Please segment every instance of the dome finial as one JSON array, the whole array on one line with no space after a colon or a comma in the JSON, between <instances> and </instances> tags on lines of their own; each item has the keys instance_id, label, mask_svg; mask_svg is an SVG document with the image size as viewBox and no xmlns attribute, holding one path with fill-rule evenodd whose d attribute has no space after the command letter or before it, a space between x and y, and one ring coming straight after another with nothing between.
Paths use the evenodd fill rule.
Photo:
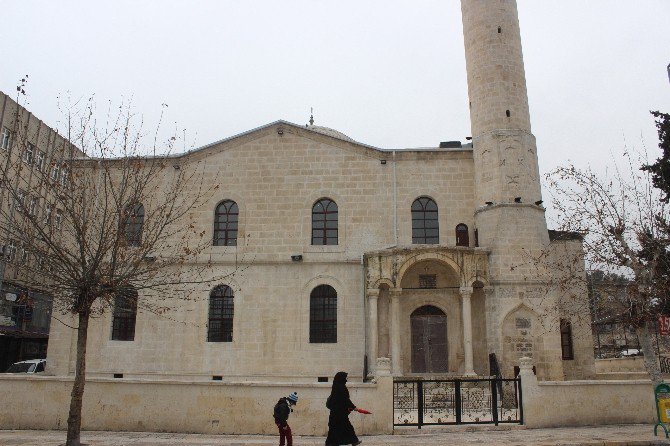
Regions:
<instances>
[{"instance_id":1,"label":"dome finial","mask_svg":"<svg viewBox=\"0 0 670 446\"><path fill-rule=\"evenodd\" d=\"M310 109L310 118L309 123L310 125L314 125L313 108L312 106Z\"/></svg>"}]
</instances>

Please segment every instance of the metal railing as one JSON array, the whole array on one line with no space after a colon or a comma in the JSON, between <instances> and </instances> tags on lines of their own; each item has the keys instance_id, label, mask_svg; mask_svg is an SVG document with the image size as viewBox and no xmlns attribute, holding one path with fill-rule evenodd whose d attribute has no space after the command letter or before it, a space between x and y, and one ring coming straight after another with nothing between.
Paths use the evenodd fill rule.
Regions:
<instances>
[{"instance_id":1,"label":"metal railing","mask_svg":"<svg viewBox=\"0 0 670 446\"><path fill-rule=\"evenodd\" d=\"M514 423L523 424L522 392L519 378L511 379L487 378L479 379L413 380L394 380L394 426L404 426L444 425L461 424L487 424Z\"/></svg>"}]
</instances>

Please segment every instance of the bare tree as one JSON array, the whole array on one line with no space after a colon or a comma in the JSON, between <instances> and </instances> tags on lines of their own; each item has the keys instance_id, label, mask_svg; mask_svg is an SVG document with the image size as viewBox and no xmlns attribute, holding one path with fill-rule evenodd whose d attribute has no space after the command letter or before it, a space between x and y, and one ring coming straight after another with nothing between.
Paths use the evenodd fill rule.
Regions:
<instances>
[{"instance_id":1,"label":"bare tree","mask_svg":"<svg viewBox=\"0 0 670 446\"><path fill-rule=\"evenodd\" d=\"M577 274L570 272L585 262L587 270L600 272L611 277L625 277L625 291L621 292L621 280L616 284L604 302L619 320L634 327L640 342L646 368L655 384L660 382L660 370L652 344L652 337L657 319L668 303L668 248L669 244L668 207L661 199L661 191L655 188L650 174L639 169L645 162L644 153L625 151L619 165L600 175L590 168L580 169L571 164L555 169L546 176L559 230L564 234L581 234L584 252L575 251L577 255L552 258L552 283L564 293L560 310L581 318L590 317L591 312L584 305L587 301L576 297L580 294L586 295L589 285L586 274Z\"/></svg>"},{"instance_id":2,"label":"bare tree","mask_svg":"<svg viewBox=\"0 0 670 446\"><path fill-rule=\"evenodd\" d=\"M48 138L49 149L41 152L29 113L17 104L13 112L11 148L0 164L0 179L3 185L0 212L0 230L6 247L3 261L15 281L26 286L46 289L53 297L54 311L76 315L77 345L76 368L68 420L67 446L78 446L80 442L81 416L86 370L86 348L89 320L120 305L140 307L161 314L189 298L196 284L223 280L223 276L212 276L204 250L212 243L203 231L199 231L195 221L198 210L215 191L201 188L206 170L204 162L171 154L178 139L174 135L161 143L158 139L159 130L149 139L144 133L141 119L133 115L130 106L111 107L100 119L91 100L66 111L66 134Z\"/></svg>"}]
</instances>

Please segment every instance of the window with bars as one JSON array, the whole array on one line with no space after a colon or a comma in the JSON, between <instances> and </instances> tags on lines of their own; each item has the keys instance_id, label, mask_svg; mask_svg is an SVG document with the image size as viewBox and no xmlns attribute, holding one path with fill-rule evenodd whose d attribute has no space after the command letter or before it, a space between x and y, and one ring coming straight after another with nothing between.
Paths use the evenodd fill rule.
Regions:
<instances>
[{"instance_id":1,"label":"window with bars","mask_svg":"<svg viewBox=\"0 0 670 446\"><path fill-rule=\"evenodd\" d=\"M208 333L207 338L207 342L232 342L233 338L234 299L233 290L228 286L222 285L217 287L210 293L209 308Z\"/></svg>"},{"instance_id":2,"label":"window with bars","mask_svg":"<svg viewBox=\"0 0 670 446\"><path fill-rule=\"evenodd\" d=\"M214 231L213 246L236 246L237 244L239 213L238 205L233 200L224 200L215 208Z\"/></svg>"},{"instance_id":3,"label":"window with bars","mask_svg":"<svg viewBox=\"0 0 670 446\"><path fill-rule=\"evenodd\" d=\"M573 344L571 322L566 319L560 319L560 330L561 340L562 360L573 360L574 358Z\"/></svg>"},{"instance_id":4,"label":"window with bars","mask_svg":"<svg viewBox=\"0 0 670 446\"><path fill-rule=\"evenodd\" d=\"M312 245L338 245L338 208L336 202L328 198L321 198L313 205L312 212Z\"/></svg>"},{"instance_id":5,"label":"window with bars","mask_svg":"<svg viewBox=\"0 0 670 446\"><path fill-rule=\"evenodd\" d=\"M142 241L142 236L145 212L144 207L141 203L138 203L128 207L125 218L125 236L128 246L140 246Z\"/></svg>"},{"instance_id":6,"label":"window with bars","mask_svg":"<svg viewBox=\"0 0 670 446\"><path fill-rule=\"evenodd\" d=\"M329 285L320 285L312 290L310 297L310 343L337 343L337 293L334 288Z\"/></svg>"},{"instance_id":7,"label":"window with bars","mask_svg":"<svg viewBox=\"0 0 670 446\"><path fill-rule=\"evenodd\" d=\"M430 275L419 275L419 287L423 289L432 289L436 288L436 277L435 273Z\"/></svg>"},{"instance_id":8,"label":"window with bars","mask_svg":"<svg viewBox=\"0 0 670 446\"><path fill-rule=\"evenodd\" d=\"M137 291L132 288L127 288L118 293L115 297L114 302L112 329L112 340L127 341L134 341L137 311L137 307L138 295Z\"/></svg>"},{"instance_id":9,"label":"window with bars","mask_svg":"<svg viewBox=\"0 0 670 446\"><path fill-rule=\"evenodd\" d=\"M413 202L411 207L412 219L412 244L439 244L439 236L438 207L434 200L428 197L419 197Z\"/></svg>"},{"instance_id":10,"label":"window with bars","mask_svg":"<svg viewBox=\"0 0 670 446\"><path fill-rule=\"evenodd\" d=\"M456 246L469 247L469 233L467 225L461 223L456 226Z\"/></svg>"}]
</instances>

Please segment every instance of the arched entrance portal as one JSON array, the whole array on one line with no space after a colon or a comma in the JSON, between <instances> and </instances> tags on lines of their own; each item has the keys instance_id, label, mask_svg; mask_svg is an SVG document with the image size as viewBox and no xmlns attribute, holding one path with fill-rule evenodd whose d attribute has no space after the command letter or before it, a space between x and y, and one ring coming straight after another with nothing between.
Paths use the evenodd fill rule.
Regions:
<instances>
[{"instance_id":1,"label":"arched entrance portal","mask_svg":"<svg viewBox=\"0 0 670 446\"><path fill-rule=\"evenodd\" d=\"M447 316L443 311L436 307L428 305L417 309L410 315L411 330L412 360L411 369L413 373L448 373L447 321Z\"/></svg>"}]
</instances>

